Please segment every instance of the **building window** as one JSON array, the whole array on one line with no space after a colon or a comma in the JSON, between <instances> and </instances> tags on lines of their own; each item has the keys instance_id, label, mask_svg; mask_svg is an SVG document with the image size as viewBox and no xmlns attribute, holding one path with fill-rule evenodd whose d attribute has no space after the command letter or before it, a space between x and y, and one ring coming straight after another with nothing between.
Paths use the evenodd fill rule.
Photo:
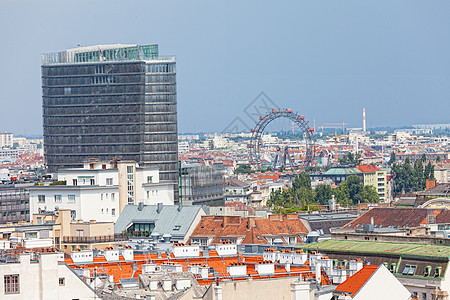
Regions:
<instances>
[{"instance_id":1,"label":"building window","mask_svg":"<svg viewBox=\"0 0 450 300\"><path fill-rule=\"evenodd\" d=\"M38 203L45 203L45 195L38 195Z\"/></svg>"},{"instance_id":2,"label":"building window","mask_svg":"<svg viewBox=\"0 0 450 300\"><path fill-rule=\"evenodd\" d=\"M103 193L101 193L101 200L103 200Z\"/></svg>"},{"instance_id":3,"label":"building window","mask_svg":"<svg viewBox=\"0 0 450 300\"><path fill-rule=\"evenodd\" d=\"M18 294L20 293L19 284L19 276L18 274L14 274L12 275L4 275L4 290L5 294Z\"/></svg>"},{"instance_id":4,"label":"building window","mask_svg":"<svg viewBox=\"0 0 450 300\"><path fill-rule=\"evenodd\" d=\"M73 179L73 186L77 186L77 179Z\"/></svg>"},{"instance_id":5,"label":"building window","mask_svg":"<svg viewBox=\"0 0 450 300\"><path fill-rule=\"evenodd\" d=\"M113 185L113 178L107 178L106 181L106 185L110 186Z\"/></svg>"},{"instance_id":6,"label":"building window","mask_svg":"<svg viewBox=\"0 0 450 300\"><path fill-rule=\"evenodd\" d=\"M95 179L90 179L90 185L95 185Z\"/></svg>"},{"instance_id":7,"label":"building window","mask_svg":"<svg viewBox=\"0 0 450 300\"><path fill-rule=\"evenodd\" d=\"M111 193L111 201L113 201L114 203L115 199L115 193Z\"/></svg>"},{"instance_id":8,"label":"building window","mask_svg":"<svg viewBox=\"0 0 450 300\"><path fill-rule=\"evenodd\" d=\"M67 196L68 198L68 203L75 203L75 195L69 195Z\"/></svg>"},{"instance_id":9,"label":"building window","mask_svg":"<svg viewBox=\"0 0 450 300\"><path fill-rule=\"evenodd\" d=\"M62 196L60 195L54 195L54 202L57 203L61 203L62 201Z\"/></svg>"},{"instance_id":10,"label":"building window","mask_svg":"<svg viewBox=\"0 0 450 300\"><path fill-rule=\"evenodd\" d=\"M26 239L38 238L38 236L37 232L29 232L25 233L25 235Z\"/></svg>"},{"instance_id":11,"label":"building window","mask_svg":"<svg viewBox=\"0 0 450 300\"><path fill-rule=\"evenodd\" d=\"M115 216L115 209L113 209L115 208L111 209L111 212L112 216Z\"/></svg>"},{"instance_id":12,"label":"building window","mask_svg":"<svg viewBox=\"0 0 450 300\"><path fill-rule=\"evenodd\" d=\"M61 278L59 278L59 286L65 286L65 278L63 277Z\"/></svg>"},{"instance_id":13,"label":"building window","mask_svg":"<svg viewBox=\"0 0 450 300\"><path fill-rule=\"evenodd\" d=\"M76 219L76 211L75 210L71 210L71 219L74 220Z\"/></svg>"},{"instance_id":14,"label":"building window","mask_svg":"<svg viewBox=\"0 0 450 300\"><path fill-rule=\"evenodd\" d=\"M134 203L134 170L133 166L127 166L127 195L128 203L130 204Z\"/></svg>"},{"instance_id":15,"label":"building window","mask_svg":"<svg viewBox=\"0 0 450 300\"><path fill-rule=\"evenodd\" d=\"M147 176L147 183L152 183L152 176Z\"/></svg>"}]
</instances>

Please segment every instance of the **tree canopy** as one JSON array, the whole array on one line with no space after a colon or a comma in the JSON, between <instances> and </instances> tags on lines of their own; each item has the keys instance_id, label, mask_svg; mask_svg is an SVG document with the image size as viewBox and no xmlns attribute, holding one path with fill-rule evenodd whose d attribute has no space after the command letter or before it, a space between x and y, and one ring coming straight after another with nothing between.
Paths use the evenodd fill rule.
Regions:
<instances>
[{"instance_id":1,"label":"tree canopy","mask_svg":"<svg viewBox=\"0 0 450 300\"><path fill-rule=\"evenodd\" d=\"M423 159L415 161L412 167L408 158L407 158L403 164L399 164L395 163L392 166L392 172L394 176L394 180L395 184L394 192L397 194L402 193L406 193L425 190L426 185L426 179L434 179L434 166L429 162L423 168L424 164Z\"/></svg>"}]
</instances>

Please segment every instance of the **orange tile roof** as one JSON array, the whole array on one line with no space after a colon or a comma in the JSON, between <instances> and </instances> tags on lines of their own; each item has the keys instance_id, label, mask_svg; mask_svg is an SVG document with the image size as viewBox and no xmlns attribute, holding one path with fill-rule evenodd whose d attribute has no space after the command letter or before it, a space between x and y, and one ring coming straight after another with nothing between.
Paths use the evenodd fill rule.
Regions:
<instances>
[{"instance_id":1,"label":"orange tile roof","mask_svg":"<svg viewBox=\"0 0 450 300\"><path fill-rule=\"evenodd\" d=\"M262 237L265 235L270 235L274 236L281 235L288 235L307 234L308 232L306 228L298 218L275 216L271 218L258 218L252 217L246 218L242 218L238 216L203 216L201 221L192 234L192 236L214 236L212 243L219 243L220 239L228 236L237 237L243 237L242 244L265 244L268 242Z\"/></svg>"},{"instance_id":2,"label":"orange tile roof","mask_svg":"<svg viewBox=\"0 0 450 300\"><path fill-rule=\"evenodd\" d=\"M352 298L368 280L378 268L378 265L366 265L359 271L349 278L344 282L340 284L336 287L335 291L344 293L348 293Z\"/></svg>"},{"instance_id":3,"label":"orange tile roof","mask_svg":"<svg viewBox=\"0 0 450 300\"><path fill-rule=\"evenodd\" d=\"M212 267L216 272L220 274L219 280L239 280L243 278L231 278L226 267L233 263L244 263L247 267L247 276L251 276L254 279L258 279L278 277L297 276L301 275L304 278L314 278L315 276L311 271L309 266L291 266L289 274L286 270L284 266L275 264L275 274L268 276L259 276L255 268L255 264L262 262L263 256L246 256L239 254L234 256L220 257L216 251L209 251L210 257L205 257L182 259L171 258L167 259L167 256L159 257L155 254L141 255L134 255L134 262L124 262L122 256L120 262L108 262L102 257L98 257L94 258L94 263L82 264L74 264L71 259L65 259L66 263L72 268L81 268L88 269L91 277L98 273L103 273L114 276L114 282L118 284L122 278L137 278L142 272L142 265L151 262L159 265L168 263L179 264L183 266L183 271L187 271L189 265L198 265ZM214 280L212 273L208 279L202 279L197 275L197 280L200 285L210 285ZM138 268L134 273L132 264L136 264Z\"/></svg>"},{"instance_id":4,"label":"orange tile roof","mask_svg":"<svg viewBox=\"0 0 450 300\"><path fill-rule=\"evenodd\" d=\"M365 173L370 173L380 171L380 169L372 165L360 165L356 167L362 172Z\"/></svg>"}]
</instances>

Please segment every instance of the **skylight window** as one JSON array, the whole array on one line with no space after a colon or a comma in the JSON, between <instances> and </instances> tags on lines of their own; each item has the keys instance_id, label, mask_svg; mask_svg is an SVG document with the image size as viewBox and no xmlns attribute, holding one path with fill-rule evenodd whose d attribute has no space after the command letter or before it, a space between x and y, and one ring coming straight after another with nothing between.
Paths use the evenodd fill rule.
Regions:
<instances>
[{"instance_id":1,"label":"skylight window","mask_svg":"<svg viewBox=\"0 0 450 300\"><path fill-rule=\"evenodd\" d=\"M174 229L172 229L176 231L180 230L181 226L182 225L175 225Z\"/></svg>"},{"instance_id":2,"label":"skylight window","mask_svg":"<svg viewBox=\"0 0 450 300\"><path fill-rule=\"evenodd\" d=\"M410 266L407 265L407 267L406 265L402 273L403 275L407 275L410 269Z\"/></svg>"}]
</instances>

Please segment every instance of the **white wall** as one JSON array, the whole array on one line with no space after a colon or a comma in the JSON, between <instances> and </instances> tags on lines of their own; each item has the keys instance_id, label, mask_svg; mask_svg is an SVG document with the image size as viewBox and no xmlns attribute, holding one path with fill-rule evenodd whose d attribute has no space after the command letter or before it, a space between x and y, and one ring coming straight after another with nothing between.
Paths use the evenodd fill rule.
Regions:
<instances>
[{"instance_id":1,"label":"white wall","mask_svg":"<svg viewBox=\"0 0 450 300\"><path fill-rule=\"evenodd\" d=\"M118 188L113 186L109 187L75 188L69 188L62 186L53 186L48 188L46 187L30 188L30 219L32 219L32 215L39 213L39 208L42 210L53 211L57 207L61 209L68 209L76 211L76 219L86 221L95 220L99 222L115 222L119 215L119 209ZM45 195L45 203L38 203L38 195ZM75 195L75 202L68 202L68 195ZM54 197L56 195L61 195L61 202L55 202ZM114 193L114 200L112 200L111 193ZM113 215L113 209L115 209L115 215Z\"/></svg>"},{"instance_id":2,"label":"white wall","mask_svg":"<svg viewBox=\"0 0 450 300\"><path fill-rule=\"evenodd\" d=\"M174 246L172 252L176 258L181 257L198 257L200 252L199 251L199 246L198 245L194 245L190 246Z\"/></svg>"},{"instance_id":3,"label":"white wall","mask_svg":"<svg viewBox=\"0 0 450 300\"><path fill-rule=\"evenodd\" d=\"M236 255L237 253L237 248L236 244L219 244L218 246L217 244L216 250L220 256L229 255Z\"/></svg>"},{"instance_id":4,"label":"white wall","mask_svg":"<svg viewBox=\"0 0 450 300\"><path fill-rule=\"evenodd\" d=\"M41 254L39 263L30 264L30 255L21 255L20 259L20 263L8 264L0 264L0 278L4 278L5 275L14 274L19 274L19 284L20 294L5 294L4 287L4 283L0 284L0 299L28 299L32 300L49 299L49 300L58 299L64 300L69 299L78 299L82 300L93 299L100 299L95 295L94 291L87 286L76 274L71 271L67 265L64 264L58 265L58 254ZM59 284L59 278L64 278L64 285Z\"/></svg>"},{"instance_id":5,"label":"white wall","mask_svg":"<svg viewBox=\"0 0 450 300\"><path fill-rule=\"evenodd\" d=\"M378 268L369 279L357 293L353 296L353 300L377 300L381 299L386 300L409 300L411 295L410 293L395 277L384 265L380 265Z\"/></svg>"},{"instance_id":6,"label":"white wall","mask_svg":"<svg viewBox=\"0 0 450 300\"><path fill-rule=\"evenodd\" d=\"M137 197L137 203L142 202L146 205L155 205L159 203L163 203L165 205L174 205L174 192L173 185L169 184L142 184L142 188L136 189Z\"/></svg>"}]
</instances>

